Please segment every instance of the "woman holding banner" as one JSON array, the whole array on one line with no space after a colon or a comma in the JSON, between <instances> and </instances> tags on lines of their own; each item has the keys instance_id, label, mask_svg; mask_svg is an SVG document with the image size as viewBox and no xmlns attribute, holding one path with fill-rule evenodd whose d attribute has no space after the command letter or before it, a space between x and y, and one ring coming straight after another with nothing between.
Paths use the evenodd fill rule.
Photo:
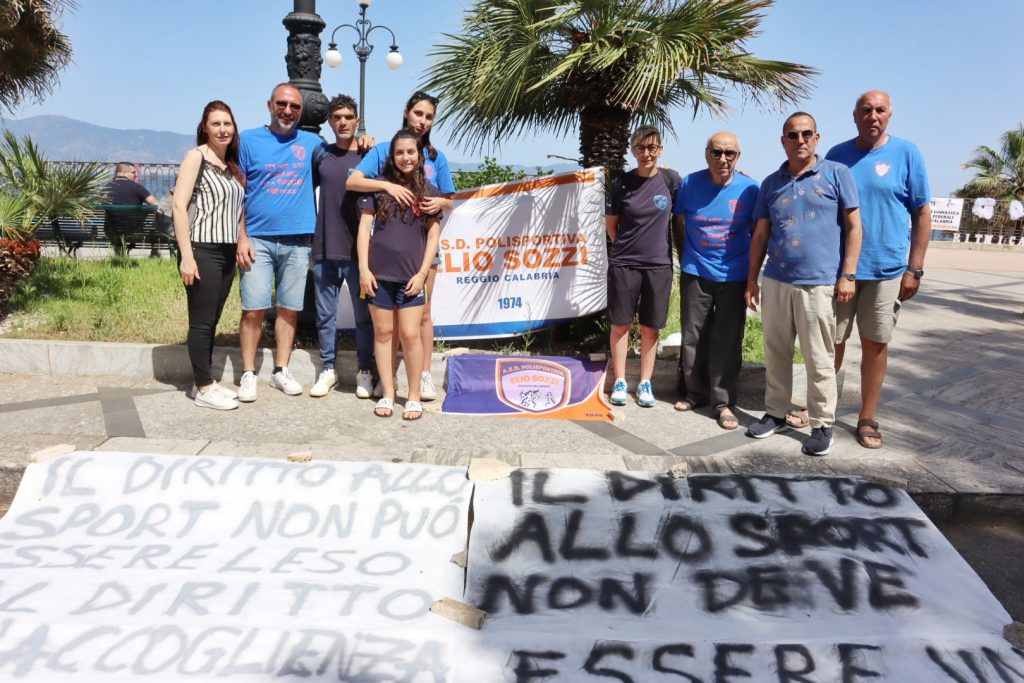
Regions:
<instances>
[{"instance_id":1,"label":"woman holding banner","mask_svg":"<svg viewBox=\"0 0 1024 683\"><path fill-rule=\"evenodd\" d=\"M357 239L361 291L368 301L374 328L375 353L383 394L373 412L380 417L389 417L393 414L395 391L395 363L392 352L396 318L409 384L408 395L403 414L403 420L419 420L422 416L420 381L423 369L421 322L427 281L438 247L441 211L427 212L424 207L438 198L439 190L427 181L423 167L424 145L421 137L411 130L403 129L396 134L389 144L389 153L381 177L385 183L399 185L411 195L411 201L404 206L390 193L384 190L363 196L359 201L362 210Z\"/></svg>"},{"instance_id":2,"label":"woman holding banner","mask_svg":"<svg viewBox=\"0 0 1024 683\"><path fill-rule=\"evenodd\" d=\"M606 204L606 230L611 241L608 278L608 313L611 326L610 340L612 369L615 379L609 399L613 405L625 405L628 399L628 387L625 376L629 329L638 311L641 337L640 379L636 392L637 403L643 407L653 407L655 402L650 380L654 370L659 332L666 323L673 278L670 225L673 197L681 179L674 170L657 167L662 149L660 130L652 126L640 126L631 137L630 145L638 166L612 181Z\"/></svg>"},{"instance_id":3,"label":"woman holding banner","mask_svg":"<svg viewBox=\"0 0 1024 683\"><path fill-rule=\"evenodd\" d=\"M403 114L402 128L412 131L425 150L421 156L425 179L439 190L439 196L421 197L417 209L428 215L440 215L440 211L452 209L452 201L448 198L456 192L445 155L430 143L430 134L436 114L437 99L418 90L407 101ZM401 208L413 206L417 201L415 195L401 183L390 182L383 177L383 171L390 154L391 142L385 142L375 145L351 174L346 184L348 190L367 193L387 193ZM435 255L430 266L425 287L425 302L422 308L420 327L422 355L422 372L418 383L422 400L429 401L437 396L430 371L434 342L434 332L431 317L431 298L440 259ZM397 344L393 349L393 354L397 354Z\"/></svg>"}]
</instances>

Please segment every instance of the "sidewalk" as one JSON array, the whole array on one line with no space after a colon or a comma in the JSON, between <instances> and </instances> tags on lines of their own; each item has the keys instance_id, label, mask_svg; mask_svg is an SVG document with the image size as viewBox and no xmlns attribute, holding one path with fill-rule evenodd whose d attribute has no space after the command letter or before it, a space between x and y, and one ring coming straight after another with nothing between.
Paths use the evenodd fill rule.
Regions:
<instances>
[{"instance_id":1,"label":"sidewalk","mask_svg":"<svg viewBox=\"0 0 1024 683\"><path fill-rule=\"evenodd\" d=\"M1024 257L1023 253L932 249L921 294L904 308L891 350L889 371L879 418L887 447L873 451L858 447L853 434L859 403L859 342L851 340L842 376L836 443L830 455L815 459L799 453L805 434L790 432L763 441L720 430L706 411L683 415L672 410L675 361L660 361L655 388L660 403L651 410L628 404L614 423L462 417L439 414L441 400L426 404L427 414L417 424L373 417L372 402L353 398L351 367L342 367L346 387L325 398L287 397L261 381L258 401L227 413L197 409L182 395L188 381L180 379L181 347L146 347L151 361L160 354L163 371L145 377L85 376L110 349L108 345L51 345L75 349L69 357L46 349L46 343L0 340L0 377L0 508L11 498L30 453L56 443L71 443L79 449L212 455L279 457L310 450L314 458L399 461L464 465L475 456L494 457L522 467L560 467L663 471L682 463L692 472L716 472L869 475L906 488L922 500L953 501L960 497L1010 496L1024 502L1024 401L1020 387L1024 381ZM763 409L763 371L745 368L738 411L744 427L759 418ZM313 368L298 362L292 366L307 389L313 380ZM139 354L120 356L119 374L141 363ZM443 377L443 367L435 364L435 380Z\"/></svg>"}]
</instances>

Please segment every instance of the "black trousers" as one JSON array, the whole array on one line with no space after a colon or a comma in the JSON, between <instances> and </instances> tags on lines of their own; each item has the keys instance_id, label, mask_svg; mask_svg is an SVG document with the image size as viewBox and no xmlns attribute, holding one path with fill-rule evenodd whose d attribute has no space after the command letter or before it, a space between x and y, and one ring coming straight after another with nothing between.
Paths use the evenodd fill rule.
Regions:
<instances>
[{"instance_id":1,"label":"black trousers","mask_svg":"<svg viewBox=\"0 0 1024 683\"><path fill-rule=\"evenodd\" d=\"M737 381L742 362L742 347L746 316L745 309L746 281L718 282L683 273L680 284L681 345L680 354L681 373L679 390L682 395L697 404L708 403L717 410L736 404Z\"/></svg>"},{"instance_id":2,"label":"black trousers","mask_svg":"<svg viewBox=\"0 0 1024 683\"><path fill-rule=\"evenodd\" d=\"M192 247L200 278L185 288L187 297L189 320L189 328L186 342L196 386L204 386L213 382L211 370L215 331L234 280L236 264L235 257L237 246L233 243L193 243ZM181 257L179 252L177 260L180 266Z\"/></svg>"}]
</instances>

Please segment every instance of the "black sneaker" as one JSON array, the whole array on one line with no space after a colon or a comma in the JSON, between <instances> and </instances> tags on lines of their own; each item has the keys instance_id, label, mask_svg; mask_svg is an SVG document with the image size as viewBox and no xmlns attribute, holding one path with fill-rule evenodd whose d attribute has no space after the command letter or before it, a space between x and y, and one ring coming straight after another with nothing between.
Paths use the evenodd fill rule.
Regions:
<instances>
[{"instance_id":1,"label":"black sneaker","mask_svg":"<svg viewBox=\"0 0 1024 683\"><path fill-rule=\"evenodd\" d=\"M816 427L811 430L810 436L805 442L802 451L805 454L813 456L823 456L828 454L833 443L833 431L831 427Z\"/></svg>"},{"instance_id":2,"label":"black sneaker","mask_svg":"<svg viewBox=\"0 0 1024 683\"><path fill-rule=\"evenodd\" d=\"M746 435L755 438L766 438L771 436L776 433L787 431L791 428L786 422L784 418L776 417L766 413L758 422L750 426L746 431Z\"/></svg>"}]
</instances>

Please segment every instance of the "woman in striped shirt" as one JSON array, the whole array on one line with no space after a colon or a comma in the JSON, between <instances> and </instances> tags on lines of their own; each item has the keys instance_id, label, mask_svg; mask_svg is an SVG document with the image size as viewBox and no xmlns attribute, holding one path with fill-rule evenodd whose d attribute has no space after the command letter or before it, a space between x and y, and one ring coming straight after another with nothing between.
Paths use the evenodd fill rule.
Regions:
<instances>
[{"instance_id":1,"label":"woman in striped shirt","mask_svg":"<svg viewBox=\"0 0 1024 683\"><path fill-rule=\"evenodd\" d=\"M211 373L214 334L235 275L235 252L239 228L244 220L243 205L245 177L239 166L239 145L236 124L230 108L222 101L216 100L207 104L197 131L197 147L186 152L180 168L173 196L173 222L178 248L179 271L187 294L189 322L187 345L196 387L194 402L197 406L225 410L238 408L237 394L213 381Z\"/></svg>"}]
</instances>

